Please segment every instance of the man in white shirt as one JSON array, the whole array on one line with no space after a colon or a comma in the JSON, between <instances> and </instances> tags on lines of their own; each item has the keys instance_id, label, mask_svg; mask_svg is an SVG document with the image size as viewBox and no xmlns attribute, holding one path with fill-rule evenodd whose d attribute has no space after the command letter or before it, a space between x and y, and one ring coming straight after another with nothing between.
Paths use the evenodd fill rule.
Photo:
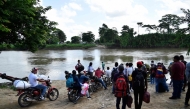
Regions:
<instances>
[{"instance_id":1,"label":"man in white shirt","mask_svg":"<svg viewBox=\"0 0 190 109\"><path fill-rule=\"evenodd\" d=\"M28 79L29 77L29 82L31 85L31 87L34 87L43 91L41 93L40 99L42 100L46 99L44 98L47 88L47 87L41 84L38 84L38 80L40 82L45 82L45 80L41 79L38 78L36 74L37 74L37 69L35 68L33 68L31 72L31 74L30 72Z\"/></svg>"},{"instance_id":2,"label":"man in white shirt","mask_svg":"<svg viewBox=\"0 0 190 109\"><path fill-rule=\"evenodd\" d=\"M106 77L112 78L111 77L111 71L109 67L108 66L106 72L105 70Z\"/></svg>"}]
</instances>

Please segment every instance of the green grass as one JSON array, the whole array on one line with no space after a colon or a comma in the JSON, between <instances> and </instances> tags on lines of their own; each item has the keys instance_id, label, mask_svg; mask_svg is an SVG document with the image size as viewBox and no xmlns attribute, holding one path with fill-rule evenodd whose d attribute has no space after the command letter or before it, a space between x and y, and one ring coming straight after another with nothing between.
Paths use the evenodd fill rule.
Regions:
<instances>
[{"instance_id":1,"label":"green grass","mask_svg":"<svg viewBox=\"0 0 190 109\"><path fill-rule=\"evenodd\" d=\"M94 44L50 44L46 46L45 49L87 49L92 47L96 47L96 45Z\"/></svg>"}]
</instances>

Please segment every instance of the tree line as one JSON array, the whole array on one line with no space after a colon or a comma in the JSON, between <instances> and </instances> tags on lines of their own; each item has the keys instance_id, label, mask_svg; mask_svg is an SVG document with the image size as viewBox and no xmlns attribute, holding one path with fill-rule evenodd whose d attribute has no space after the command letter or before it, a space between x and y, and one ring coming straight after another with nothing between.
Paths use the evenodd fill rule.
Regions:
<instances>
[{"instance_id":1,"label":"tree line","mask_svg":"<svg viewBox=\"0 0 190 109\"><path fill-rule=\"evenodd\" d=\"M46 45L50 44L65 43L67 37L65 33L60 29L56 28L57 22L48 20L45 13L51 9L51 6L43 7L39 5L39 0L0 0L0 35L1 33L0 41L0 45L1 45L0 49L2 50L3 46L10 48L14 46L20 49L27 50L34 52L39 49L46 47ZM159 25L149 24L143 24L143 22L137 22L138 28L138 32L135 32L133 28L132 28L127 25L123 25L119 33L116 27L111 28L104 24L98 29L99 33L99 38L95 40L95 35L90 31L84 32L79 36L75 36L71 37L71 41L67 41L66 43L79 43L83 42L90 43L94 43L104 44L111 47L128 48L136 48L167 47L188 47L189 49L190 44L187 42L190 42L190 10L181 8L183 16L178 16L174 14L167 14L163 16L159 21ZM140 28L145 28L148 33L146 34L140 34L139 31ZM185 28L180 26L185 24Z\"/></svg>"}]
</instances>

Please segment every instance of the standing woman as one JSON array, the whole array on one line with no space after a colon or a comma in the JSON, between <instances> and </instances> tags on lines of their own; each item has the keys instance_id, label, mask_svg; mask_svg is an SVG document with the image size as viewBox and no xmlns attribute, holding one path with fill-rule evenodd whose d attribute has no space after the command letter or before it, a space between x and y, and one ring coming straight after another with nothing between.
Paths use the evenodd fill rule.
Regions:
<instances>
[{"instance_id":1,"label":"standing woman","mask_svg":"<svg viewBox=\"0 0 190 109\"><path fill-rule=\"evenodd\" d=\"M92 66L92 62L90 62L88 68L88 76L89 74L91 79L93 76L94 68Z\"/></svg>"}]
</instances>

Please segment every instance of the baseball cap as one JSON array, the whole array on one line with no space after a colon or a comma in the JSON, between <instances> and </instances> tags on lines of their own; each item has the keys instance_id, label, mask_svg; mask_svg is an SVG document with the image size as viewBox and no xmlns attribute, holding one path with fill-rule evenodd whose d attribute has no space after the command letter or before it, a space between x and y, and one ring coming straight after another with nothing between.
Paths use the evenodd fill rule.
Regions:
<instances>
[{"instance_id":1,"label":"baseball cap","mask_svg":"<svg viewBox=\"0 0 190 109\"><path fill-rule=\"evenodd\" d=\"M137 66L142 66L142 61L138 61L137 64Z\"/></svg>"},{"instance_id":2,"label":"baseball cap","mask_svg":"<svg viewBox=\"0 0 190 109\"><path fill-rule=\"evenodd\" d=\"M38 69L34 67L32 70L33 71L37 71Z\"/></svg>"}]
</instances>

